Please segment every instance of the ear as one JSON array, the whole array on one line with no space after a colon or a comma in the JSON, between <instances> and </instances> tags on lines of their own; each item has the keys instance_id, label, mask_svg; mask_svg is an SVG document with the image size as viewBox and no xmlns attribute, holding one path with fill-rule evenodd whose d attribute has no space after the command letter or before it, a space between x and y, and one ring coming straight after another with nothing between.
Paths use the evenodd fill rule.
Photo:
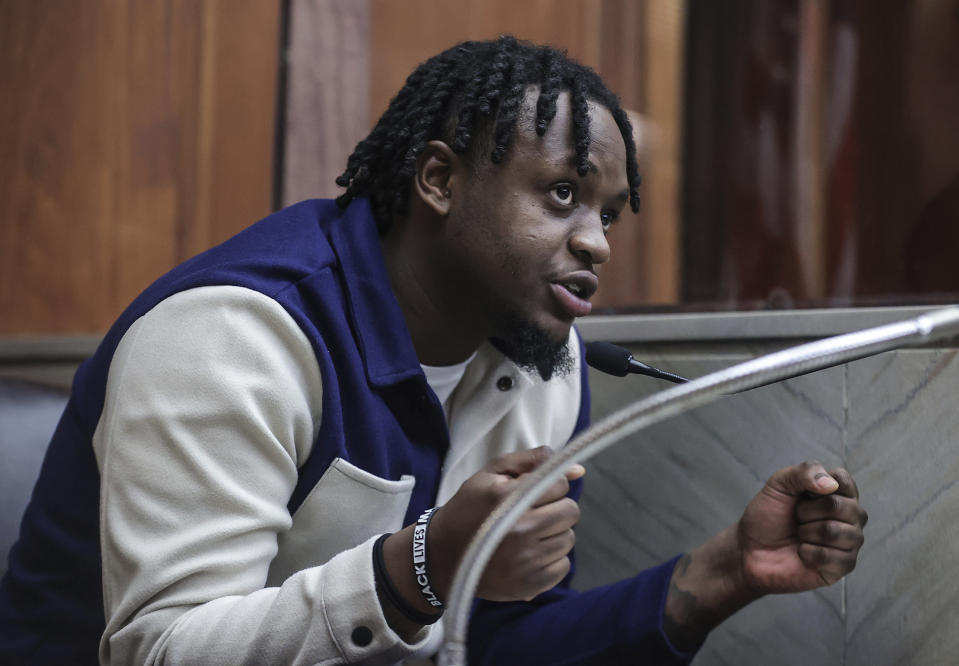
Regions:
<instances>
[{"instance_id":1,"label":"ear","mask_svg":"<svg viewBox=\"0 0 959 666\"><path fill-rule=\"evenodd\" d=\"M417 162L417 166L413 184L413 191L427 206L440 216L445 216L449 213L451 200L450 194L455 177L454 175L462 161L444 141L434 140L427 143Z\"/></svg>"}]
</instances>

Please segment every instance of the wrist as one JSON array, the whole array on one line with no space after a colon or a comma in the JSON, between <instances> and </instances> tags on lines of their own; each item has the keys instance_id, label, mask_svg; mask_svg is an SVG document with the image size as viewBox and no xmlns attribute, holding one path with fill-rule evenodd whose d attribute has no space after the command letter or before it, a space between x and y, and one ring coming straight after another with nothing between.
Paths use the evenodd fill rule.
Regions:
<instances>
[{"instance_id":1,"label":"wrist","mask_svg":"<svg viewBox=\"0 0 959 666\"><path fill-rule=\"evenodd\" d=\"M761 596L748 582L743 565L743 552L740 544L737 525L733 525L681 558L674 569L667 596L664 614L664 629L675 646L680 649L690 649L701 643L713 628L741 608Z\"/></svg>"},{"instance_id":2,"label":"wrist","mask_svg":"<svg viewBox=\"0 0 959 666\"><path fill-rule=\"evenodd\" d=\"M414 525L409 526L385 539L382 544L383 568L392 585L392 596L396 597L392 604L402 613L409 619L420 625L429 624L436 621L442 614L442 608L437 608L429 603L417 583L417 578L413 562Z\"/></svg>"},{"instance_id":3,"label":"wrist","mask_svg":"<svg viewBox=\"0 0 959 666\"><path fill-rule=\"evenodd\" d=\"M431 520L437 509L431 508L421 514L414 526L412 548L412 561L415 579L421 594L428 604L435 610L444 610L445 606L438 593L430 576L431 571L428 545L427 540Z\"/></svg>"},{"instance_id":4,"label":"wrist","mask_svg":"<svg viewBox=\"0 0 959 666\"><path fill-rule=\"evenodd\" d=\"M713 592L718 608L730 607L729 614L765 595L752 583L746 572L744 555L745 551L741 538L740 523L736 522L696 550L704 567L703 575L711 578L715 585Z\"/></svg>"},{"instance_id":5,"label":"wrist","mask_svg":"<svg viewBox=\"0 0 959 666\"><path fill-rule=\"evenodd\" d=\"M450 546L449 540L443 536L448 534L446 521L447 513L445 507L441 506L436 509L433 515L427 535L427 547L429 555L430 581L436 594L444 601L448 600L456 565L459 560L460 553Z\"/></svg>"}]
</instances>

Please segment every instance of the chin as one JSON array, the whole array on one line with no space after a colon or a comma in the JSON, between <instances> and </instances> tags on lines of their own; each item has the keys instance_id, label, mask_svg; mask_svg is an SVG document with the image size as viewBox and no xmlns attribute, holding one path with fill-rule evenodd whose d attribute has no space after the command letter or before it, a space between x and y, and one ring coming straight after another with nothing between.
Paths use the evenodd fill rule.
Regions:
<instances>
[{"instance_id":1,"label":"chin","mask_svg":"<svg viewBox=\"0 0 959 666\"><path fill-rule=\"evenodd\" d=\"M553 344L565 344L569 336L572 327L575 322L575 318L550 317L548 321L543 324L538 326L548 337Z\"/></svg>"},{"instance_id":2,"label":"chin","mask_svg":"<svg viewBox=\"0 0 959 666\"><path fill-rule=\"evenodd\" d=\"M515 316L506 317L506 325L500 328L505 332L501 337L493 338L493 343L512 361L525 369L537 372L545 381L555 375L562 376L570 373L574 367L573 359L566 344L572 322L561 323L554 319L546 326L537 322Z\"/></svg>"}]
</instances>

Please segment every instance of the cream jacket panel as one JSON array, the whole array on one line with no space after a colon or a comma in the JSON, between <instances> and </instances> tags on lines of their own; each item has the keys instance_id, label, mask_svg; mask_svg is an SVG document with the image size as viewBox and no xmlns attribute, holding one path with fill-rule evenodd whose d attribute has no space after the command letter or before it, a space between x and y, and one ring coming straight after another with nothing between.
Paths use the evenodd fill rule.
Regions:
<instances>
[{"instance_id":1,"label":"cream jacket panel","mask_svg":"<svg viewBox=\"0 0 959 666\"><path fill-rule=\"evenodd\" d=\"M279 544L298 541L290 530L304 519L290 516L286 504L318 431L322 388L319 369L309 342L289 315L273 300L252 290L229 286L192 289L167 299L133 325L120 343L110 369L104 410L93 441L101 478L101 542L106 630L100 645L101 663L134 664L172 663L241 664L394 663L425 643L427 629L406 643L388 627L379 605L372 575L371 538L353 542L340 526L339 543L352 545L324 563L269 581L271 563L290 572L298 559ZM413 479L383 483L376 489L364 478L353 496L388 498L384 505L407 504ZM326 516L351 513L355 510L319 489L304 507L323 503ZM364 536L398 528L395 507L382 525L363 525ZM357 626L368 626L375 639L363 648L350 641ZM341 478L331 491L349 493Z\"/></svg>"}]
</instances>

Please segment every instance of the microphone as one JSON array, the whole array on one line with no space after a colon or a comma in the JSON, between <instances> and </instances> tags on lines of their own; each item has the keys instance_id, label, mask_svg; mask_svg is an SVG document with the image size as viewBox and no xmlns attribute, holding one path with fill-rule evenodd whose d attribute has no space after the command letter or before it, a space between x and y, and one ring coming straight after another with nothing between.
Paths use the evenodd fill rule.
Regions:
<instances>
[{"instance_id":1,"label":"microphone","mask_svg":"<svg viewBox=\"0 0 959 666\"><path fill-rule=\"evenodd\" d=\"M679 384L689 382L687 378L650 366L634 359L631 353L626 349L604 341L587 342L585 348L586 352L585 357L587 364L596 369L615 376L623 377L630 373L645 375Z\"/></svg>"}]
</instances>

